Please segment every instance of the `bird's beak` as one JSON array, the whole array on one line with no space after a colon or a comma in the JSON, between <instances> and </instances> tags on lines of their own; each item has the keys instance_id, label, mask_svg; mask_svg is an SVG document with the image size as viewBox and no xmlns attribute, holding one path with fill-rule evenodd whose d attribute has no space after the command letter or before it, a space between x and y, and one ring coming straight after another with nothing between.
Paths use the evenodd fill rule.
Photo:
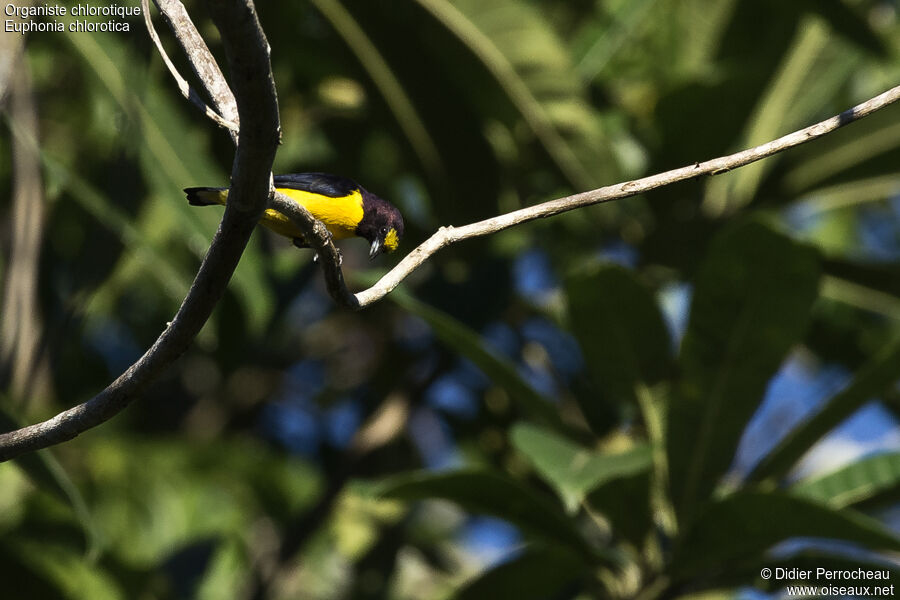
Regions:
<instances>
[{"instance_id":1,"label":"bird's beak","mask_svg":"<svg viewBox=\"0 0 900 600\"><path fill-rule=\"evenodd\" d=\"M372 241L370 248L369 255L369 259L374 259L379 253L382 247L382 243L378 238Z\"/></svg>"}]
</instances>

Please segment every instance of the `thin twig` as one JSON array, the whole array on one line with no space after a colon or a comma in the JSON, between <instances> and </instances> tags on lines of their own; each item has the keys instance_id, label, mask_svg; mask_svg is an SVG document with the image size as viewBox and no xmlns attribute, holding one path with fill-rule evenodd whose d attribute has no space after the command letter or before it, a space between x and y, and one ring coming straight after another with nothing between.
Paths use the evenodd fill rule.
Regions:
<instances>
[{"instance_id":1,"label":"thin twig","mask_svg":"<svg viewBox=\"0 0 900 600\"><path fill-rule=\"evenodd\" d=\"M232 175L232 188L223 218L197 275L184 301L172 321L146 353L97 396L46 421L0 435L0 461L8 460L23 453L51 446L71 439L117 414L168 366L185 351L208 319L215 305L222 295L266 204L268 193L271 188L271 168L280 133L276 96L269 62L268 45L262 32L251 0L215 1L208 7L220 31L235 81L235 95L241 119L245 126L241 128Z\"/></svg>"},{"instance_id":2,"label":"thin twig","mask_svg":"<svg viewBox=\"0 0 900 600\"><path fill-rule=\"evenodd\" d=\"M228 120L240 125L239 109L234 94L206 43L191 20L185 8L180 0L153 0L175 35L197 77L203 84L218 113ZM266 45L267 55L270 48Z\"/></svg>"},{"instance_id":3,"label":"thin twig","mask_svg":"<svg viewBox=\"0 0 900 600\"><path fill-rule=\"evenodd\" d=\"M425 262L432 254L453 243L498 232L513 226L595 204L621 199L674 183L706 175L718 175L819 138L843 126L858 120L897 101L900 97L900 86L897 86L840 114L762 145L733 154L639 179L604 187L535 205L489 219L459 227L443 227L410 253L370 288L355 294L356 306L361 308L379 300L392 291L405 278ZM328 286L329 291L336 301L346 305L343 298L346 291Z\"/></svg>"},{"instance_id":4,"label":"thin twig","mask_svg":"<svg viewBox=\"0 0 900 600\"><path fill-rule=\"evenodd\" d=\"M236 133L240 130L237 124L224 118L207 105L196 91L192 88L184 77L178 71L166 52L153 25L149 7L149 0L141 0L145 23L149 36L154 43L164 63L175 80L181 94L218 125Z\"/></svg>"},{"instance_id":5,"label":"thin twig","mask_svg":"<svg viewBox=\"0 0 900 600\"><path fill-rule=\"evenodd\" d=\"M260 28L251 0L207 2L222 35L223 42L236 83L237 101L243 121L232 176L232 187L223 219L201 268L175 319L142 358L97 396L44 422L0 435L0 461L65 441L105 421L123 409L166 366L183 352L208 318L216 302L222 294L268 198L269 204L296 222L321 259L330 295L341 304L359 309L382 298L440 248L462 240L487 235L526 222L594 204L620 199L698 176L720 174L812 140L866 116L900 99L900 85L839 115L755 148L671 171L554 200L461 227L443 227L413 251L372 287L355 295L348 293L340 269L340 258L323 225L291 201L273 191L270 169L280 134L274 85L269 62L269 47ZM225 83L220 72L199 77L224 116L228 117L227 100L232 96L212 93ZM196 71L200 60L214 61L201 38L202 50L185 48ZM184 12L184 20L170 20L181 42L184 27L197 32ZM184 9L177 0L153 0L158 4Z\"/></svg>"},{"instance_id":6,"label":"thin twig","mask_svg":"<svg viewBox=\"0 0 900 600\"><path fill-rule=\"evenodd\" d=\"M283 202L271 206L289 217L303 230L307 240L319 255L329 293L338 304L359 310L381 299L393 290L408 276L439 250L456 242L491 234L534 220L592 205L626 198L674 183L706 175L718 175L819 138L843 126L858 120L897 101L900 97L899 85L840 114L767 143L734 154L687 166L639 179L612 185L549 201L460 227L444 226L403 258L397 265L370 288L353 294L347 290L336 253L328 248L334 246L321 236L322 229L311 230L311 235L307 235L307 220L311 217L306 210L298 211L295 203L285 197Z\"/></svg>"},{"instance_id":7,"label":"thin twig","mask_svg":"<svg viewBox=\"0 0 900 600\"><path fill-rule=\"evenodd\" d=\"M171 29L185 54L195 74L204 87L218 114L226 121L236 124L239 129L240 121L238 108L234 95L211 52L190 18L182 3L178 0L154 0L154 3ZM237 144L237 129L228 130L233 140ZM266 46L267 55L270 49Z\"/></svg>"}]
</instances>

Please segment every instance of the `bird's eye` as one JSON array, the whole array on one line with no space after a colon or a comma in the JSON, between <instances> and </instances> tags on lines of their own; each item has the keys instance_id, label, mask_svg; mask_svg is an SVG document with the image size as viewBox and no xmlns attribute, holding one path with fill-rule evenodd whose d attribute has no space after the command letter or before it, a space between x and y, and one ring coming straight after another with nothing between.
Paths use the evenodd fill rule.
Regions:
<instances>
[{"instance_id":1,"label":"bird's eye","mask_svg":"<svg viewBox=\"0 0 900 600\"><path fill-rule=\"evenodd\" d=\"M386 235L388 230L387 231L387 227L382 227L380 230L380 234L382 235Z\"/></svg>"}]
</instances>

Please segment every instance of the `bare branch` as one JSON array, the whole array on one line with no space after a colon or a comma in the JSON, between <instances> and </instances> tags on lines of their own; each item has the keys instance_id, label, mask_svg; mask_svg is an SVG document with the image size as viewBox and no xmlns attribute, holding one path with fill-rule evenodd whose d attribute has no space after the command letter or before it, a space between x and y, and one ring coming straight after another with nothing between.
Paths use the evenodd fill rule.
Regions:
<instances>
[{"instance_id":1,"label":"bare branch","mask_svg":"<svg viewBox=\"0 0 900 600\"><path fill-rule=\"evenodd\" d=\"M218 113L225 119L240 125L238 104L215 59L194 25L180 0L153 0L172 30L186 55L193 70L204 86ZM268 44L266 50L268 56Z\"/></svg>"},{"instance_id":2,"label":"bare branch","mask_svg":"<svg viewBox=\"0 0 900 600\"><path fill-rule=\"evenodd\" d=\"M550 217L568 211L596 204L622 199L678 182L706 175L718 175L819 138L843 126L858 120L897 101L900 97L899 85L840 114L767 143L737 153L646 177L564 197L459 227L447 226L440 229L407 255L375 284L366 290L353 294L347 290L341 270L339 257L333 245L323 234L324 226L317 221L315 229L309 220L316 221L307 211L283 195L277 194L270 206L289 217L303 232L307 240L316 251L323 267L328 291L337 304L356 309L360 309L381 299L393 290L408 276L439 250L456 242L487 235L537 219Z\"/></svg>"},{"instance_id":3,"label":"bare branch","mask_svg":"<svg viewBox=\"0 0 900 600\"><path fill-rule=\"evenodd\" d=\"M227 120L207 105L199 95L180 74L163 47L160 39L153 25L149 9L149 0L141 0L145 24L150 37L183 96L187 99L218 125L231 131L235 141L239 127L235 122ZM201 60L205 63L210 62L215 63L204 43L203 47L193 46L195 54L202 54L205 49L206 55ZM176 4L183 12L183 6L179 3L161 1L171 11ZM214 70L217 71L218 79L225 81L216 65ZM171 25L172 21L171 16L167 16L167 20ZM190 23L185 13L184 18ZM161 2L155 2L158 6Z\"/></svg>"},{"instance_id":4,"label":"bare branch","mask_svg":"<svg viewBox=\"0 0 900 600\"><path fill-rule=\"evenodd\" d=\"M358 308L357 299L348 291L342 274L340 253L334 245L327 229L323 223L315 218L307 209L280 192L275 192L270 202L270 207L287 216L303 232L305 240L316 252L320 263L323 269L323 273L329 293L338 304L352 308Z\"/></svg>"},{"instance_id":5,"label":"bare branch","mask_svg":"<svg viewBox=\"0 0 900 600\"><path fill-rule=\"evenodd\" d=\"M181 2L177 0L154 0L161 13L173 29L195 72L202 82L210 96L215 99L224 95L226 99L215 103L221 110L229 110L234 104L234 97L212 55L187 14ZM292 219L303 232L306 239L319 256L323 266L326 283L332 296L338 303L350 307L356 307L356 300L346 287L340 267L340 253L333 245L327 228L304 208L277 191L270 200L270 206ZM226 120L206 105L175 68L161 44L149 15L148 0L142 0L147 29L169 71L176 80L182 94L201 109L213 121L231 130L233 139L238 141L235 133L238 129L234 122Z\"/></svg>"},{"instance_id":6,"label":"bare branch","mask_svg":"<svg viewBox=\"0 0 900 600\"><path fill-rule=\"evenodd\" d=\"M232 188L222 221L190 290L175 317L149 350L132 366L97 396L44 422L0 435L0 461L66 441L107 420L119 412L172 362L184 352L207 320L222 294L265 207L271 184L271 167L279 138L278 110L268 53L268 45L261 29L251 0L218 1L208 7L221 34L235 82L235 94L241 122L245 124L241 129L232 174Z\"/></svg>"},{"instance_id":7,"label":"bare branch","mask_svg":"<svg viewBox=\"0 0 900 600\"><path fill-rule=\"evenodd\" d=\"M321 260L330 293L339 304L359 309L384 297L434 253L451 243L494 233L513 226L582 207L628 197L686 179L723 173L820 137L900 99L899 86L830 119L762 145L738 153L647 177L569 196L460 227L443 227L418 247L371 288L353 295L347 291L340 268L340 257L323 224L290 199L274 192L270 170L280 135L276 95L269 62L269 49L250 0L208 0L207 5L220 31L236 85L233 97L211 55L178 0L154 0L172 27L218 110L226 119L246 124L240 130L232 177L232 185L223 219L195 280L175 318L143 357L97 396L42 423L0 435L0 461L71 439L117 414L170 363L183 353L202 327L225 288L253 230L267 204L295 221Z\"/></svg>"},{"instance_id":8,"label":"bare branch","mask_svg":"<svg viewBox=\"0 0 900 600\"><path fill-rule=\"evenodd\" d=\"M219 0L207 0L205 4L221 34L228 62L235 81L234 96L239 112L237 121L241 123L248 118L251 123L241 127L232 172L232 184L226 211L231 208L244 212L254 212L259 218L266 206L259 204L260 198L270 198L272 191L271 169L275 150L281 139L276 90L269 60L270 48L258 20L253 0L234 0L227 2ZM238 180L255 180L255 174L263 172L263 166L266 174L266 188L258 198L255 194L236 193ZM212 94L220 86L228 87L219 71L214 77L202 80ZM230 110L225 102L216 105L227 119ZM267 148L266 156L259 155L258 148ZM263 121L254 111L262 111Z\"/></svg>"},{"instance_id":9,"label":"bare branch","mask_svg":"<svg viewBox=\"0 0 900 600\"><path fill-rule=\"evenodd\" d=\"M453 243L498 232L513 226L595 204L621 199L674 183L706 175L718 175L819 138L843 126L858 120L897 101L900 97L900 85L840 114L767 143L737 153L635 180L616 184L546 202L485 220L459 227L443 227L410 253L373 286L355 295L356 305L361 308L379 300L392 291L401 281L425 262L432 254ZM335 298L339 302L346 305L345 301Z\"/></svg>"}]
</instances>

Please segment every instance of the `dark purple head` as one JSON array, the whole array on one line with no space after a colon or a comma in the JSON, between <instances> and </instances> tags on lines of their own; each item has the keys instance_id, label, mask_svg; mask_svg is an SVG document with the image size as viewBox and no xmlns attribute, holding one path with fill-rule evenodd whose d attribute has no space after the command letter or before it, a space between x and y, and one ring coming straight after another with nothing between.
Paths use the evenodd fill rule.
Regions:
<instances>
[{"instance_id":1,"label":"dark purple head","mask_svg":"<svg viewBox=\"0 0 900 600\"><path fill-rule=\"evenodd\" d=\"M390 203L360 187L363 203L364 215L356 229L356 234L371 242L369 255L372 259L380 253L392 252L396 250L404 233L404 224L402 216L398 209Z\"/></svg>"}]
</instances>

